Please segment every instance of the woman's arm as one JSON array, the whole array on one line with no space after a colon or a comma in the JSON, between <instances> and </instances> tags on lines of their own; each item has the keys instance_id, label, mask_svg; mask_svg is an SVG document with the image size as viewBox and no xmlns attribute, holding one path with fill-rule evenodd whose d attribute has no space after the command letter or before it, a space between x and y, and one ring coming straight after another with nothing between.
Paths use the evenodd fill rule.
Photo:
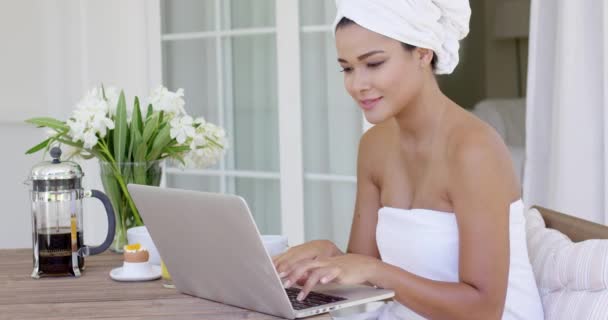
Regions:
<instances>
[{"instance_id":1,"label":"woman's arm","mask_svg":"<svg viewBox=\"0 0 608 320\"><path fill-rule=\"evenodd\" d=\"M360 140L358 152L357 169L357 187L355 209L351 227L350 236L347 252L371 256L379 259L380 257L376 243L376 229L378 218L378 211L381 206L380 195L380 191L374 180L373 175L374 169L382 165L378 156L383 153L380 147L382 144L373 142L377 139L379 128L375 127L366 132Z\"/></svg>"}]
</instances>

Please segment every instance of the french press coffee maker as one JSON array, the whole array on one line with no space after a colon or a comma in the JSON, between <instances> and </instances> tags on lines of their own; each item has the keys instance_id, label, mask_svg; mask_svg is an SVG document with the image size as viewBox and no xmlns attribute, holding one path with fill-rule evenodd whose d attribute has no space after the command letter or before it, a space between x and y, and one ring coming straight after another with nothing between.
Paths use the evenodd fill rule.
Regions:
<instances>
[{"instance_id":1,"label":"french press coffee maker","mask_svg":"<svg viewBox=\"0 0 608 320\"><path fill-rule=\"evenodd\" d=\"M85 257L103 252L110 246L113 240L115 231L115 217L113 208L109 199L105 194L97 190L84 190L81 185L81 181L84 174L78 164L68 161L60 161L61 151L60 147L53 147L50 153L53 160L43 162L33 167L28 181L32 185L31 195L33 246L33 268L32 277L67 275L79 277L85 268ZM83 223L82 198L95 197L103 203L107 214L108 224L108 231L104 243L96 247L90 247L83 244Z\"/></svg>"}]
</instances>

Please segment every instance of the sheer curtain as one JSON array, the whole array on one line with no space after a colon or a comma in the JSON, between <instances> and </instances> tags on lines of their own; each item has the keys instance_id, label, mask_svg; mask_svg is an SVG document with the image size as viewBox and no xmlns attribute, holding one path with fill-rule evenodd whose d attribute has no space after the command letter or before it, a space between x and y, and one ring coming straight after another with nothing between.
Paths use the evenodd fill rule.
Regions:
<instances>
[{"instance_id":1,"label":"sheer curtain","mask_svg":"<svg viewBox=\"0 0 608 320\"><path fill-rule=\"evenodd\" d=\"M607 206L608 202L608 121L608 5L606 1L583 0L579 1L559 0L532 0L527 107L527 133L526 150L527 156L524 183L524 196L527 204L544 206L557 210L577 215L582 218L601 223L608 224Z\"/></svg>"}]
</instances>

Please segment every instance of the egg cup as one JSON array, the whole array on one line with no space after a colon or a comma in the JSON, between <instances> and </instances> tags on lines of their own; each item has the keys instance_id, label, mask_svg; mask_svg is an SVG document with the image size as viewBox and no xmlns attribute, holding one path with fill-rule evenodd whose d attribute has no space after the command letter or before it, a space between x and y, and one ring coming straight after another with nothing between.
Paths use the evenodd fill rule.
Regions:
<instances>
[{"instance_id":1,"label":"egg cup","mask_svg":"<svg viewBox=\"0 0 608 320\"><path fill-rule=\"evenodd\" d=\"M123 266L118 268L113 269L110 273L111 278L117 281L145 281L158 279L161 275L161 270L160 266L153 265L149 263L149 252L139 244L134 244L125 246L123 255L124 259Z\"/></svg>"}]
</instances>

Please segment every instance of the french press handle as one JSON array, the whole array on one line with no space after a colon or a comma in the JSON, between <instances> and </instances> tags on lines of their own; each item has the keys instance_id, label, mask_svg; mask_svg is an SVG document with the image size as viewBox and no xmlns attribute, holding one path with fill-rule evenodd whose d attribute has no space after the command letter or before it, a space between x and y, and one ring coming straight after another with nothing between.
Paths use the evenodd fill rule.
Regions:
<instances>
[{"instance_id":1,"label":"french press handle","mask_svg":"<svg viewBox=\"0 0 608 320\"><path fill-rule=\"evenodd\" d=\"M110 247L113 241L115 233L116 220L113 207L109 198L103 192L96 190L86 190L84 193L84 197L92 197L97 199L101 201L105 208L107 216L108 222L108 230L106 238L104 242L100 245L95 247L83 246L80 250L79 255L84 256L95 255L99 254L103 252Z\"/></svg>"}]
</instances>

